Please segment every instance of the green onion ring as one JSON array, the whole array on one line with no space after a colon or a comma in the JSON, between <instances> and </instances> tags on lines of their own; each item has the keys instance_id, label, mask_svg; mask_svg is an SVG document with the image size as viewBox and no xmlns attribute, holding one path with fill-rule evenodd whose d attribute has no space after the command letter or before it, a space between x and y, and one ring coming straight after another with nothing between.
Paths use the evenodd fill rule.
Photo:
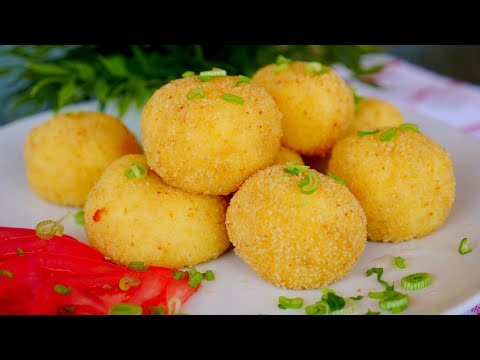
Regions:
<instances>
[{"instance_id":1,"label":"green onion ring","mask_svg":"<svg viewBox=\"0 0 480 360\"><path fill-rule=\"evenodd\" d=\"M205 98L205 93L202 89L196 88L197 89L192 89L188 92L187 96L187 100L191 101L192 100L198 97L199 98Z\"/></svg>"},{"instance_id":2,"label":"green onion ring","mask_svg":"<svg viewBox=\"0 0 480 360\"><path fill-rule=\"evenodd\" d=\"M119 288L123 291L128 291L132 286L135 287L139 285L141 281L138 278L130 276L128 276L121 278L119 281Z\"/></svg>"},{"instance_id":3,"label":"green onion ring","mask_svg":"<svg viewBox=\"0 0 480 360\"><path fill-rule=\"evenodd\" d=\"M432 278L431 274L427 273L416 273L411 275L403 277L401 281L401 285L405 290L412 291L419 290L428 287L432 282Z\"/></svg>"},{"instance_id":4,"label":"green onion ring","mask_svg":"<svg viewBox=\"0 0 480 360\"><path fill-rule=\"evenodd\" d=\"M305 176L301 181L298 186L302 192L302 193L307 194L313 194L318 189L319 183L319 176L317 172L313 170L308 170L305 174Z\"/></svg>"},{"instance_id":5,"label":"green onion ring","mask_svg":"<svg viewBox=\"0 0 480 360\"><path fill-rule=\"evenodd\" d=\"M136 304L126 303L118 303L108 310L108 315L140 315L144 312L143 311L142 307Z\"/></svg>"},{"instance_id":6,"label":"green onion ring","mask_svg":"<svg viewBox=\"0 0 480 360\"><path fill-rule=\"evenodd\" d=\"M473 251L473 248L469 247L467 244L468 238L464 238L460 243L458 249L458 250L461 255L464 255L469 253Z\"/></svg>"},{"instance_id":7,"label":"green onion ring","mask_svg":"<svg viewBox=\"0 0 480 360\"><path fill-rule=\"evenodd\" d=\"M357 132L357 135L361 137L365 136L366 135L371 135L376 134L381 130L377 129L365 129L367 130L362 130Z\"/></svg>"}]
</instances>

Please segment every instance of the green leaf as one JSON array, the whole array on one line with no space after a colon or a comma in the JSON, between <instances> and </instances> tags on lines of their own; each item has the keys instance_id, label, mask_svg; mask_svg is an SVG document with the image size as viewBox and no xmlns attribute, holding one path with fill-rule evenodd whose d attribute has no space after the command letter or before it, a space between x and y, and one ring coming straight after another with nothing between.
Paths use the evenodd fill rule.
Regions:
<instances>
[{"instance_id":1,"label":"green leaf","mask_svg":"<svg viewBox=\"0 0 480 360\"><path fill-rule=\"evenodd\" d=\"M39 74L46 75L68 75L69 71L68 70L63 68L58 65L51 63L28 63L27 68Z\"/></svg>"},{"instance_id":2,"label":"green leaf","mask_svg":"<svg viewBox=\"0 0 480 360\"><path fill-rule=\"evenodd\" d=\"M54 78L44 78L44 79L38 82L31 88L30 95L31 97L35 97L40 90L44 87L53 83L61 83L62 81L62 79Z\"/></svg>"},{"instance_id":3,"label":"green leaf","mask_svg":"<svg viewBox=\"0 0 480 360\"><path fill-rule=\"evenodd\" d=\"M57 110L58 110L62 109L65 105L69 104L73 100L77 90L77 87L74 80L72 80L67 83L63 85L58 94L57 106Z\"/></svg>"},{"instance_id":4,"label":"green leaf","mask_svg":"<svg viewBox=\"0 0 480 360\"><path fill-rule=\"evenodd\" d=\"M345 302L344 298L339 296L332 292L329 292L327 295L326 300L330 308L330 311L334 311L339 310L345 307Z\"/></svg>"},{"instance_id":5,"label":"green leaf","mask_svg":"<svg viewBox=\"0 0 480 360\"><path fill-rule=\"evenodd\" d=\"M124 56L114 55L115 56L105 57L101 56L100 59L101 62L110 74L116 77L121 77L128 78L130 75L126 66L126 61Z\"/></svg>"},{"instance_id":6,"label":"green leaf","mask_svg":"<svg viewBox=\"0 0 480 360\"><path fill-rule=\"evenodd\" d=\"M67 67L73 70L78 76L81 80L88 82L93 81L95 77L95 70L90 64L78 61L64 61L63 64Z\"/></svg>"},{"instance_id":7,"label":"green leaf","mask_svg":"<svg viewBox=\"0 0 480 360\"><path fill-rule=\"evenodd\" d=\"M129 108L133 100L133 98L129 95L124 95L119 99L117 103L118 111L118 115L121 119L125 115Z\"/></svg>"},{"instance_id":8,"label":"green leaf","mask_svg":"<svg viewBox=\"0 0 480 360\"><path fill-rule=\"evenodd\" d=\"M103 104L107 103L109 99L110 87L104 79L101 79L96 82L94 89L94 93L99 101Z\"/></svg>"}]
</instances>

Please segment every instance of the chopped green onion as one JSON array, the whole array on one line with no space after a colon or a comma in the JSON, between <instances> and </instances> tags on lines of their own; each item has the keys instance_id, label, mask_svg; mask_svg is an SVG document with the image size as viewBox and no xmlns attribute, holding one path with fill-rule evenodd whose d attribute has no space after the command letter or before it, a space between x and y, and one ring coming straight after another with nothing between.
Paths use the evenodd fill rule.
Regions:
<instances>
[{"instance_id":1,"label":"chopped green onion","mask_svg":"<svg viewBox=\"0 0 480 360\"><path fill-rule=\"evenodd\" d=\"M397 133L397 129L395 128L391 128L383 132L380 136L380 141L384 142L388 141L394 137Z\"/></svg>"},{"instance_id":2,"label":"chopped green onion","mask_svg":"<svg viewBox=\"0 0 480 360\"><path fill-rule=\"evenodd\" d=\"M192 288L196 288L202 281L204 277L203 273L199 272L195 272L195 274L191 276L189 272L189 279L188 286Z\"/></svg>"},{"instance_id":3,"label":"chopped green onion","mask_svg":"<svg viewBox=\"0 0 480 360\"><path fill-rule=\"evenodd\" d=\"M59 222L51 220L44 220L37 224L36 229L35 227L35 232L38 237L44 240L48 240L52 238L56 235L57 236L62 236L64 232L64 227Z\"/></svg>"},{"instance_id":4,"label":"chopped green onion","mask_svg":"<svg viewBox=\"0 0 480 360\"><path fill-rule=\"evenodd\" d=\"M8 278L12 279L14 278L14 274L10 271L5 269L0 269L0 276L4 277L8 277Z\"/></svg>"},{"instance_id":5,"label":"chopped green onion","mask_svg":"<svg viewBox=\"0 0 480 360\"><path fill-rule=\"evenodd\" d=\"M350 299L348 299L345 301L345 305L340 309L332 311L328 314L333 315L351 315L355 312L356 308L356 302Z\"/></svg>"},{"instance_id":6,"label":"chopped green onion","mask_svg":"<svg viewBox=\"0 0 480 360\"><path fill-rule=\"evenodd\" d=\"M75 223L80 226L83 226L84 224L84 211L78 211L74 216Z\"/></svg>"},{"instance_id":7,"label":"chopped green onion","mask_svg":"<svg viewBox=\"0 0 480 360\"><path fill-rule=\"evenodd\" d=\"M130 276L128 276L121 278L119 281L119 288L123 291L128 291L132 286L135 287L139 285L141 281L138 278Z\"/></svg>"},{"instance_id":8,"label":"chopped green onion","mask_svg":"<svg viewBox=\"0 0 480 360\"><path fill-rule=\"evenodd\" d=\"M400 130L408 130L414 132L418 132L419 130L419 126L418 124L408 123L404 123L397 128Z\"/></svg>"},{"instance_id":9,"label":"chopped green onion","mask_svg":"<svg viewBox=\"0 0 480 360\"><path fill-rule=\"evenodd\" d=\"M345 186L347 186L347 182L341 178L337 176L336 176L332 173L329 171L328 172L328 176L334 180L340 183Z\"/></svg>"},{"instance_id":10,"label":"chopped green onion","mask_svg":"<svg viewBox=\"0 0 480 360\"><path fill-rule=\"evenodd\" d=\"M207 71L203 71L199 73L198 79L203 82L211 80L212 78L226 76L227 74L227 72L225 70L217 68L213 68L212 70Z\"/></svg>"},{"instance_id":11,"label":"chopped green onion","mask_svg":"<svg viewBox=\"0 0 480 360\"><path fill-rule=\"evenodd\" d=\"M281 72L288 69L289 65L292 61L292 60L287 58L282 55L278 55L276 60L275 63L277 66L273 69L271 70L274 72Z\"/></svg>"},{"instance_id":12,"label":"chopped green onion","mask_svg":"<svg viewBox=\"0 0 480 360\"><path fill-rule=\"evenodd\" d=\"M128 268L132 270L141 271L145 271L149 269L149 266L144 265L144 262L138 261L133 261L135 262L131 262L128 264Z\"/></svg>"},{"instance_id":13,"label":"chopped green onion","mask_svg":"<svg viewBox=\"0 0 480 360\"><path fill-rule=\"evenodd\" d=\"M212 270L207 270L204 275L204 276L207 281L211 281L215 280L215 278L214 274Z\"/></svg>"},{"instance_id":14,"label":"chopped green onion","mask_svg":"<svg viewBox=\"0 0 480 360\"><path fill-rule=\"evenodd\" d=\"M156 306L151 306L149 307L151 316L152 315L165 315L165 313L163 305L159 305L158 307Z\"/></svg>"},{"instance_id":15,"label":"chopped green onion","mask_svg":"<svg viewBox=\"0 0 480 360\"><path fill-rule=\"evenodd\" d=\"M379 301L379 307L384 310L392 310L392 314L395 309L395 313L401 312L408 306L409 302L409 296L395 291L392 291L389 295Z\"/></svg>"},{"instance_id":16,"label":"chopped green onion","mask_svg":"<svg viewBox=\"0 0 480 360\"><path fill-rule=\"evenodd\" d=\"M305 307L305 311L306 315L325 315L329 313L330 309L329 305L326 301L322 300L321 300L312 305Z\"/></svg>"},{"instance_id":17,"label":"chopped green onion","mask_svg":"<svg viewBox=\"0 0 480 360\"><path fill-rule=\"evenodd\" d=\"M118 303L108 310L108 315L141 315L143 311L142 307L136 304L126 303Z\"/></svg>"},{"instance_id":18,"label":"chopped green onion","mask_svg":"<svg viewBox=\"0 0 480 360\"><path fill-rule=\"evenodd\" d=\"M278 301L279 302L278 307L281 309L298 309L302 307L303 305L303 298L298 297L290 299L283 296L279 296Z\"/></svg>"},{"instance_id":19,"label":"chopped green onion","mask_svg":"<svg viewBox=\"0 0 480 360\"><path fill-rule=\"evenodd\" d=\"M350 299L358 301L362 299L363 299L364 296L363 295L359 295L355 297L350 297Z\"/></svg>"},{"instance_id":20,"label":"chopped green onion","mask_svg":"<svg viewBox=\"0 0 480 360\"><path fill-rule=\"evenodd\" d=\"M365 130L362 130L357 132L357 135L361 137L367 135L371 135L376 134L381 130L377 129L369 129Z\"/></svg>"},{"instance_id":21,"label":"chopped green onion","mask_svg":"<svg viewBox=\"0 0 480 360\"><path fill-rule=\"evenodd\" d=\"M24 253L22 249L21 248L17 248L17 252L18 256L24 256Z\"/></svg>"},{"instance_id":22,"label":"chopped green onion","mask_svg":"<svg viewBox=\"0 0 480 360\"><path fill-rule=\"evenodd\" d=\"M182 280L185 276L186 274L180 271L174 270L172 275L174 279L178 280Z\"/></svg>"},{"instance_id":23,"label":"chopped green onion","mask_svg":"<svg viewBox=\"0 0 480 360\"><path fill-rule=\"evenodd\" d=\"M248 83L249 85L252 81L252 79L248 77L243 75L239 75L238 78L239 76L239 81L237 82L235 86L237 86L243 83Z\"/></svg>"},{"instance_id":24,"label":"chopped green onion","mask_svg":"<svg viewBox=\"0 0 480 360\"><path fill-rule=\"evenodd\" d=\"M198 97L199 98L205 98L205 93L202 89L198 89L192 89L188 92L187 97L188 100L190 101Z\"/></svg>"},{"instance_id":25,"label":"chopped green onion","mask_svg":"<svg viewBox=\"0 0 480 360\"><path fill-rule=\"evenodd\" d=\"M319 183L319 177L318 173L314 170L309 170L305 173L306 175L301 181L298 186L303 194L310 194L314 193L318 189Z\"/></svg>"},{"instance_id":26,"label":"chopped green onion","mask_svg":"<svg viewBox=\"0 0 480 360\"><path fill-rule=\"evenodd\" d=\"M292 175L297 176L299 175L299 173L308 171L310 169L309 166L299 164L298 162L288 162L285 167L284 171Z\"/></svg>"},{"instance_id":27,"label":"chopped green onion","mask_svg":"<svg viewBox=\"0 0 480 360\"><path fill-rule=\"evenodd\" d=\"M387 291L389 289L393 289L393 286L391 286L385 281L381 279L381 278L383 274L383 268L378 268L374 267L366 271L366 276L368 277L372 275L373 273L377 274L377 281L381 284L386 287Z\"/></svg>"},{"instance_id":28,"label":"chopped green onion","mask_svg":"<svg viewBox=\"0 0 480 360\"><path fill-rule=\"evenodd\" d=\"M395 265L399 268L401 269L405 269L406 268L405 259L402 257L395 257L394 260Z\"/></svg>"},{"instance_id":29,"label":"chopped green onion","mask_svg":"<svg viewBox=\"0 0 480 360\"><path fill-rule=\"evenodd\" d=\"M359 110L358 109L363 101L364 101L364 97L358 94L357 89L354 87L350 87L354 98L355 106L355 110Z\"/></svg>"},{"instance_id":30,"label":"chopped green onion","mask_svg":"<svg viewBox=\"0 0 480 360\"><path fill-rule=\"evenodd\" d=\"M328 68L323 66L320 62L309 62L304 70L314 76L323 74L328 72L329 70Z\"/></svg>"},{"instance_id":31,"label":"chopped green onion","mask_svg":"<svg viewBox=\"0 0 480 360\"><path fill-rule=\"evenodd\" d=\"M60 315L67 313L72 313L76 310L76 306L72 305L68 306L67 306L60 308L58 308L57 313Z\"/></svg>"},{"instance_id":32,"label":"chopped green onion","mask_svg":"<svg viewBox=\"0 0 480 360\"><path fill-rule=\"evenodd\" d=\"M53 290L58 293L62 295L68 295L71 291L72 289L61 284L57 284L53 286Z\"/></svg>"},{"instance_id":33,"label":"chopped green onion","mask_svg":"<svg viewBox=\"0 0 480 360\"><path fill-rule=\"evenodd\" d=\"M401 281L401 286L406 290L410 291L415 290L419 290L429 286L432 282L432 278L431 274L427 273L416 273L411 275L403 277Z\"/></svg>"},{"instance_id":34,"label":"chopped green onion","mask_svg":"<svg viewBox=\"0 0 480 360\"><path fill-rule=\"evenodd\" d=\"M473 251L473 248L469 247L468 246L467 244L468 238L464 238L460 243L458 249L459 253L462 255L468 254L469 253Z\"/></svg>"},{"instance_id":35,"label":"chopped green onion","mask_svg":"<svg viewBox=\"0 0 480 360\"><path fill-rule=\"evenodd\" d=\"M227 93L223 95L222 99L229 102L233 102L242 105L244 104L244 100L242 97Z\"/></svg>"},{"instance_id":36,"label":"chopped green onion","mask_svg":"<svg viewBox=\"0 0 480 360\"><path fill-rule=\"evenodd\" d=\"M137 162L133 162L132 164L131 162L129 169L126 170L125 175L129 180L133 179L135 177L139 179L142 179L146 177L147 172L145 168L142 163Z\"/></svg>"},{"instance_id":37,"label":"chopped green onion","mask_svg":"<svg viewBox=\"0 0 480 360\"><path fill-rule=\"evenodd\" d=\"M181 313L182 304L181 300L177 297L174 297L170 299L167 304L168 308L168 314L171 315L177 315Z\"/></svg>"},{"instance_id":38,"label":"chopped green onion","mask_svg":"<svg viewBox=\"0 0 480 360\"><path fill-rule=\"evenodd\" d=\"M371 311L369 308L366 314L365 312L365 315L382 315L380 314L382 313L378 312Z\"/></svg>"},{"instance_id":39,"label":"chopped green onion","mask_svg":"<svg viewBox=\"0 0 480 360\"><path fill-rule=\"evenodd\" d=\"M195 73L192 71L186 71L182 74L182 78L187 78L195 76Z\"/></svg>"}]
</instances>

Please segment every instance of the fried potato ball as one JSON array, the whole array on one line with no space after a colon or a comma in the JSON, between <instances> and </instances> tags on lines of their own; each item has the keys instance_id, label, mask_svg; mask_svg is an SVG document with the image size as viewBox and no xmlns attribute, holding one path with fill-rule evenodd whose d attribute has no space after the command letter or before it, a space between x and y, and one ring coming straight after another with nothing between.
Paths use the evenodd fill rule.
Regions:
<instances>
[{"instance_id":1,"label":"fried potato ball","mask_svg":"<svg viewBox=\"0 0 480 360\"><path fill-rule=\"evenodd\" d=\"M230 244L225 226L226 200L219 196L194 195L165 184L160 177L148 168L144 155L127 155L113 162L105 171L88 196L84 209L85 215L85 229L91 245L115 262L124 265L134 261L142 261L147 265L175 268L195 265L216 258L226 250ZM146 170L146 176L142 178L127 178L126 173L133 163L137 163Z\"/></svg>"},{"instance_id":2,"label":"fried potato ball","mask_svg":"<svg viewBox=\"0 0 480 360\"><path fill-rule=\"evenodd\" d=\"M69 206L82 206L86 199L87 195L106 167L116 159L126 154L135 153L141 153L141 148L134 136L122 123L119 119L104 113L85 111L60 114L32 129L27 137L24 147L24 158L28 182L35 193L44 199L57 204Z\"/></svg>"},{"instance_id":3,"label":"fried potato ball","mask_svg":"<svg viewBox=\"0 0 480 360\"><path fill-rule=\"evenodd\" d=\"M295 176L285 173L285 165L276 165L258 172L247 180L232 198L227 213L226 223L229 236L235 247L236 254L260 276L277 286L292 289L310 289L330 284L344 277L352 270L364 248L366 243L366 217L359 203L346 187L319 173L319 187L313 194L303 194L299 188L299 183L304 175Z\"/></svg>"},{"instance_id":4,"label":"fried potato ball","mask_svg":"<svg viewBox=\"0 0 480 360\"><path fill-rule=\"evenodd\" d=\"M307 63L303 62L292 62L285 71L275 72L277 65L268 65L260 69L253 77L253 82L266 88L273 97L284 116L282 117L283 131L282 144L289 148L298 152L303 155L325 155L332 149L336 141L345 134L353 119L354 113L354 99L351 90L343 80L334 70L330 69L325 74L313 75L306 71Z\"/></svg>"},{"instance_id":5,"label":"fried potato ball","mask_svg":"<svg viewBox=\"0 0 480 360\"><path fill-rule=\"evenodd\" d=\"M445 221L451 209L455 196L455 181L453 165L449 153L430 138L419 132L397 129L396 135L388 141L380 141L381 136L389 128L384 128L379 133L360 137L354 134L339 141L333 150L328 169L346 181L350 190L356 197L366 213L369 240L388 242L398 242L415 238L420 238L438 229Z\"/></svg>"},{"instance_id":6,"label":"fried potato ball","mask_svg":"<svg viewBox=\"0 0 480 360\"><path fill-rule=\"evenodd\" d=\"M272 165L284 165L288 163L289 162L295 162L303 165L304 163L302 158L298 153L283 146L281 146L280 150L277 154L274 160Z\"/></svg>"},{"instance_id":7,"label":"fried potato ball","mask_svg":"<svg viewBox=\"0 0 480 360\"><path fill-rule=\"evenodd\" d=\"M356 134L358 131L368 129L375 129L385 127L395 127L404 123L404 117L398 108L394 105L384 100L372 98L364 98L355 113L354 119L349 129L347 134Z\"/></svg>"},{"instance_id":8,"label":"fried potato ball","mask_svg":"<svg viewBox=\"0 0 480 360\"><path fill-rule=\"evenodd\" d=\"M160 88L148 102L142 113L141 128L144 148L149 166L168 184L193 193L200 193L212 195L225 195L236 191L248 176L270 165L279 151L282 132L281 125L281 114L272 98L264 88L253 84L238 84L239 76L225 76L202 82L197 77L175 80ZM189 100L188 94L200 94Z\"/></svg>"}]
</instances>

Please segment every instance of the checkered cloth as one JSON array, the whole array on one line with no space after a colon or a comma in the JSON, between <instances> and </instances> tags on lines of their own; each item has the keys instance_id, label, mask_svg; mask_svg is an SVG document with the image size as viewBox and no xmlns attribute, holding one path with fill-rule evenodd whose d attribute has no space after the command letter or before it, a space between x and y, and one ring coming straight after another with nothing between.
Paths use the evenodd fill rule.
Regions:
<instances>
[{"instance_id":1,"label":"checkered cloth","mask_svg":"<svg viewBox=\"0 0 480 360\"><path fill-rule=\"evenodd\" d=\"M396 105L400 108L438 120L480 139L480 86L474 85L449 78L389 55L376 55L365 58L365 66L380 64L385 64L382 71L372 76L373 80L382 87L375 88L354 80L348 70L339 64L335 68L351 85L355 86L362 96L369 96L384 99ZM480 304L464 314L473 315L480 315Z\"/></svg>"}]
</instances>

